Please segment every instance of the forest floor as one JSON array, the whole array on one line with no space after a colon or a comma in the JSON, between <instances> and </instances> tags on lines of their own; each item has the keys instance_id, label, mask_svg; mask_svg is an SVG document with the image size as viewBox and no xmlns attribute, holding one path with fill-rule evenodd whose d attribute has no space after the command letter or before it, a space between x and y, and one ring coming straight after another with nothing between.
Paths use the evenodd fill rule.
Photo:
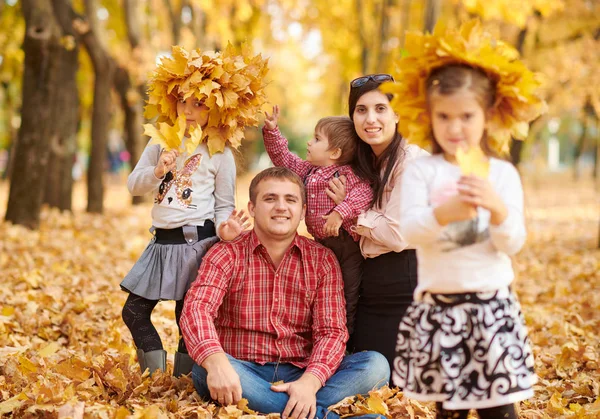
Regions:
<instances>
[{"instance_id":1,"label":"forest floor","mask_svg":"<svg viewBox=\"0 0 600 419\"><path fill-rule=\"evenodd\" d=\"M132 207L123 177L113 177L106 189L104 215L85 214L85 184L76 184L73 214L43 209L40 230L32 231L0 221L0 392L0 417L99 418L207 418L262 417L234 406L219 407L198 399L189 378L175 379L169 375L178 336L171 302L160 303L152 315L168 353L168 370L166 374L140 375L130 334L121 320L120 312L126 296L119 288L119 283L141 253L150 238L150 203ZM534 347L536 371L540 378L533 398L520 404L520 418L600 418L600 251L598 247L600 195L591 180L582 179L575 183L566 175L539 176L525 177L528 238L526 246L513 260L517 274L514 288L521 302ZM397 390L386 387L369 396L347 400L336 408L342 415L370 411L384 413L389 417L434 418L432 406L405 399ZM238 208L245 206L250 176L238 179ZM3 220L8 194L8 185L0 182L0 215Z\"/></svg>"}]
</instances>

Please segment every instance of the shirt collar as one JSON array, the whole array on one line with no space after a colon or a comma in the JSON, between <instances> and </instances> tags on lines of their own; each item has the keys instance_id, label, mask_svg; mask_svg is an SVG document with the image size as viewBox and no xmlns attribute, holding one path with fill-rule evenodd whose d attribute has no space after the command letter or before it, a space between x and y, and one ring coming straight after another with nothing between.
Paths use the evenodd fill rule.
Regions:
<instances>
[{"instance_id":1,"label":"shirt collar","mask_svg":"<svg viewBox=\"0 0 600 419\"><path fill-rule=\"evenodd\" d=\"M264 247L258 238L253 228L249 235L249 244L251 252L253 252L260 246ZM294 247L298 248L298 250L302 252L303 248L303 244L299 234L296 232L295 236L290 246L287 251L288 252Z\"/></svg>"}]
</instances>

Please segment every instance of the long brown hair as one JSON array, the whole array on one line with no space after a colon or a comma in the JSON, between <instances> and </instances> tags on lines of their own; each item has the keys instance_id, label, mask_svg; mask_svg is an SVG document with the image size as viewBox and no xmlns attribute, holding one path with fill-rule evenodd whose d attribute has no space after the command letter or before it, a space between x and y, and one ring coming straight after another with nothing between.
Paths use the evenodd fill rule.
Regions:
<instances>
[{"instance_id":1,"label":"long brown hair","mask_svg":"<svg viewBox=\"0 0 600 419\"><path fill-rule=\"evenodd\" d=\"M405 157L405 142L398 131L396 127L393 139L386 149L377 157L370 146L362 140L358 142L356 159L354 165L354 169L357 175L369 181L373 188L374 196L370 206L381 206L385 187L391 175L393 169L396 163L401 164ZM353 120L353 115L358 101L360 97L369 92L378 89L381 83L371 79L369 79L366 83L358 87L352 87L350 91L348 100L349 110L349 115ZM392 95L386 94L388 100L392 100Z\"/></svg>"}]
</instances>

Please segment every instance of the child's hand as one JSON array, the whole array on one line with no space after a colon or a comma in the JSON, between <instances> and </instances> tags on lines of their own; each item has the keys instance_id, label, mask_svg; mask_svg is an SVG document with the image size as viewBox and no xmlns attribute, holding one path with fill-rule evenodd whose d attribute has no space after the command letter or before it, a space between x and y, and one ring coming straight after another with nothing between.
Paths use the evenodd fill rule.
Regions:
<instances>
[{"instance_id":1,"label":"child's hand","mask_svg":"<svg viewBox=\"0 0 600 419\"><path fill-rule=\"evenodd\" d=\"M321 216L326 222L323 227L323 231L326 237L333 237L333 236L337 237L339 234L339 228L341 227L343 220L341 215L337 211L333 211L328 215Z\"/></svg>"},{"instance_id":2,"label":"child's hand","mask_svg":"<svg viewBox=\"0 0 600 419\"><path fill-rule=\"evenodd\" d=\"M324 192L333 200L336 205L338 205L343 202L347 195L346 190L346 177L347 176L343 175L338 178L332 178L329 182L328 187Z\"/></svg>"},{"instance_id":3,"label":"child's hand","mask_svg":"<svg viewBox=\"0 0 600 419\"><path fill-rule=\"evenodd\" d=\"M454 222L467 220L475 218L477 214L476 206L466 202L462 196L459 194L449 198L442 204L434 208L434 215L440 225L444 226Z\"/></svg>"},{"instance_id":4,"label":"child's hand","mask_svg":"<svg viewBox=\"0 0 600 419\"><path fill-rule=\"evenodd\" d=\"M500 197L496 192L488 180L472 175L461 177L458 183L459 194L461 195L463 202L470 204L477 207L481 207L490 211L490 223L493 225L499 225L506 219L508 210Z\"/></svg>"},{"instance_id":5,"label":"child's hand","mask_svg":"<svg viewBox=\"0 0 600 419\"><path fill-rule=\"evenodd\" d=\"M225 241L230 241L236 238L245 230L251 225L248 222L249 217L245 214L244 210L236 211L238 210L233 210L232 214L230 215L228 219L220 224L218 230L218 234L221 239Z\"/></svg>"},{"instance_id":6,"label":"child's hand","mask_svg":"<svg viewBox=\"0 0 600 419\"><path fill-rule=\"evenodd\" d=\"M266 111L265 114L265 126L267 130L272 130L276 128L277 128L277 124L280 113L280 110L278 105L274 105L276 106L273 106L273 113L269 115Z\"/></svg>"},{"instance_id":7,"label":"child's hand","mask_svg":"<svg viewBox=\"0 0 600 419\"><path fill-rule=\"evenodd\" d=\"M174 149L169 151L163 150L160 155L159 160L154 170L154 174L157 178L161 179L169 172L176 168L176 160L179 154L178 150Z\"/></svg>"}]
</instances>

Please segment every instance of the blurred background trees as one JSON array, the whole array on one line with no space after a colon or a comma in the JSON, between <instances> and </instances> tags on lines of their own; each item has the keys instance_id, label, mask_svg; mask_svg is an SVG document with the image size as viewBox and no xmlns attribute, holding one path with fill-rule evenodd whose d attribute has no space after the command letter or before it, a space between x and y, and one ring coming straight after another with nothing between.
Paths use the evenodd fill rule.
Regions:
<instances>
[{"instance_id":1,"label":"blurred background trees","mask_svg":"<svg viewBox=\"0 0 600 419\"><path fill-rule=\"evenodd\" d=\"M36 228L42 203L69 211L74 180L87 180L89 212L102 212L106 182L124 182L123 176L138 160L147 139L140 134L147 76L161 55L168 54L173 43L189 48L222 49L229 41L236 46L247 40L255 50L270 58L269 103L282 105L281 126L300 156L317 120L326 115L347 113L346 99L350 80L363 74L391 71L395 60L403 53L404 35L407 30L430 30L439 19L450 28L473 16L480 16L489 30L519 50L525 62L545 75L545 95L550 105L548 113L533 124L530 141L516 143L510 153L514 162L552 171L572 167L576 176L599 175L600 55L600 2L589 0L309 0L0 0L0 174L11 181L6 219ZM259 129L249 129L239 162L242 170L260 164L262 147Z\"/></svg>"}]
</instances>

